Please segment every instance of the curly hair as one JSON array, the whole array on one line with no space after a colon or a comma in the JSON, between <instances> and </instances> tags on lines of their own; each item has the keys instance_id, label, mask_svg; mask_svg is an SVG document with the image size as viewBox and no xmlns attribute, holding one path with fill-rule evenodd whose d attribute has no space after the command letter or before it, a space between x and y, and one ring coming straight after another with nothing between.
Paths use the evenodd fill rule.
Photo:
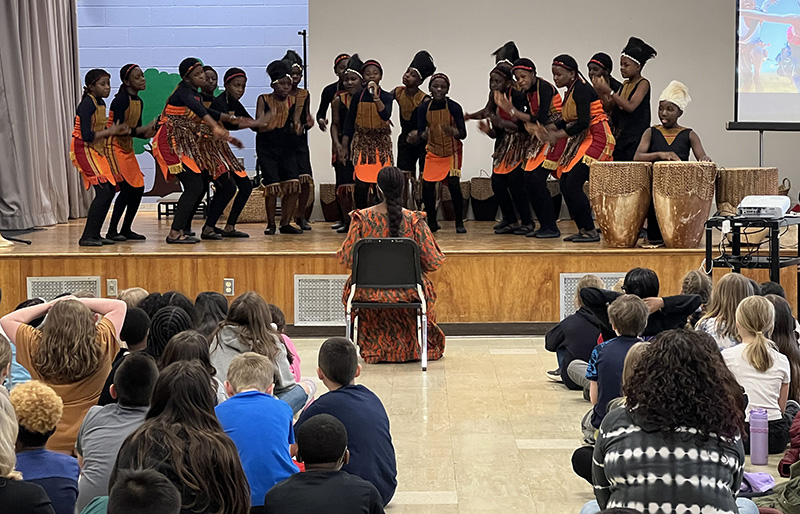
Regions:
<instances>
[{"instance_id":1,"label":"curly hair","mask_svg":"<svg viewBox=\"0 0 800 514\"><path fill-rule=\"evenodd\" d=\"M19 426L33 433L44 434L54 431L63 414L63 402L53 389L39 381L33 380L16 386L10 393L10 400L16 413Z\"/></svg>"},{"instance_id":2,"label":"curly hair","mask_svg":"<svg viewBox=\"0 0 800 514\"><path fill-rule=\"evenodd\" d=\"M623 385L628 411L637 423L658 426L668 439L683 427L696 429L692 437L702 444L708 441L712 434L731 439L741 434L744 426L744 399L743 390L725 364L714 339L706 332L682 330L667 330L654 338L634 370L632 379Z\"/></svg>"},{"instance_id":3,"label":"curly hair","mask_svg":"<svg viewBox=\"0 0 800 514\"><path fill-rule=\"evenodd\" d=\"M401 237L401 230L404 220L402 203L402 195L404 187L404 176L401 170L395 167L385 167L378 172L377 183L384 195L389 221L389 227L390 237Z\"/></svg>"},{"instance_id":4,"label":"curly hair","mask_svg":"<svg viewBox=\"0 0 800 514\"><path fill-rule=\"evenodd\" d=\"M95 373L100 366L101 350L96 341L97 331L92 311L81 302L76 300L57 301L50 309L42 333L41 341L33 356L33 367L46 382L57 384L68 384L77 382Z\"/></svg>"}]
</instances>

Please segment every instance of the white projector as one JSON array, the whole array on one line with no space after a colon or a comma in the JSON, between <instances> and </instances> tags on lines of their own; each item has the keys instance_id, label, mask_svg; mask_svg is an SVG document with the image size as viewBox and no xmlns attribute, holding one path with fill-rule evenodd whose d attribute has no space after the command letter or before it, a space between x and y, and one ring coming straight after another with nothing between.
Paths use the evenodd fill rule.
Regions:
<instances>
[{"instance_id":1,"label":"white projector","mask_svg":"<svg viewBox=\"0 0 800 514\"><path fill-rule=\"evenodd\" d=\"M739 205L737 211L738 215L744 217L772 219L782 218L790 207L790 201L789 197L781 195L767 196L757 196L746 196Z\"/></svg>"}]
</instances>

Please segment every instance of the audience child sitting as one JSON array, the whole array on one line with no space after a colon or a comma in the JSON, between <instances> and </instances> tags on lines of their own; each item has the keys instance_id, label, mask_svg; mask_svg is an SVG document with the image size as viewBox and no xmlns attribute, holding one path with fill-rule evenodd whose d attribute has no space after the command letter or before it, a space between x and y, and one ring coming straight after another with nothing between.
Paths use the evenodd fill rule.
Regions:
<instances>
[{"instance_id":1,"label":"audience child sitting","mask_svg":"<svg viewBox=\"0 0 800 514\"><path fill-rule=\"evenodd\" d=\"M682 283L681 295L698 295L701 300L701 305L689 318L689 324L693 328L705 313L706 307L710 299L712 288L712 281L706 273L700 270L691 270L685 276Z\"/></svg>"},{"instance_id":2,"label":"audience child sitting","mask_svg":"<svg viewBox=\"0 0 800 514\"><path fill-rule=\"evenodd\" d=\"M348 443L351 439L343 423L333 416L325 414L319 414L307 419L303 425L297 428L298 459L304 463L306 471L292 476L270 489L264 500L264 514L297 514L316 513L337 514L380 514L384 512L382 498L375 486L369 482L342 470L348 463L351 457Z\"/></svg>"},{"instance_id":3,"label":"audience child sitting","mask_svg":"<svg viewBox=\"0 0 800 514\"><path fill-rule=\"evenodd\" d=\"M789 441L789 428L800 407L793 401L787 406L791 378L789 360L777 350L774 343L765 336L773 331L775 311L771 302L762 296L752 296L744 299L736 309L735 326L743 344L723 350L722 357L739 384L744 388L748 401L745 411L745 419L749 422L751 410L757 408L766 409L769 422L769 454L782 453ZM749 428L744 435L744 447L749 454Z\"/></svg>"},{"instance_id":4,"label":"audience child sitting","mask_svg":"<svg viewBox=\"0 0 800 514\"><path fill-rule=\"evenodd\" d=\"M172 337L166 346L158 362L158 367L162 370L174 362L183 361L197 361L206 369L210 376L212 385L215 391L215 404L223 403L228 397L224 385L216 376L216 370L210 360L208 339L198 331L192 330L187 330Z\"/></svg>"},{"instance_id":5,"label":"audience child sitting","mask_svg":"<svg viewBox=\"0 0 800 514\"><path fill-rule=\"evenodd\" d=\"M343 470L369 481L379 490L385 506L392 499L397 485L397 473L395 453L392 441L388 416L379 398L363 385L355 385L355 379L362 372L353 342L343 337L335 337L327 339L319 349L317 376L329 390L306 408L296 423L296 430L316 414L330 414L343 423L347 431L347 444L351 457L349 462L344 463Z\"/></svg>"},{"instance_id":6,"label":"audience child sitting","mask_svg":"<svg viewBox=\"0 0 800 514\"><path fill-rule=\"evenodd\" d=\"M183 510L188 514L248 514L250 506L249 488L235 445L222 429L214 413L214 391L210 385L208 373L199 362L181 361L172 364L161 372L151 398L151 404L144 424L126 438L121 447L109 483L115 485L117 475L121 470L151 468L162 473L173 482L181 493Z\"/></svg>"},{"instance_id":7,"label":"audience child sitting","mask_svg":"<svg viewBox=\"0 0 800 514\"><path fill-rule=\"evenodd\" d=\"M780 297L785 299L786 297L785 289L778 283L773 281L767 281L759 284L759 290L758 294L762 296L766 296L771 294L776 295Z\"/></svg>"},{"instance_id":8,"label":"audience child sitting","mask_svg":"<svg viewBox=\"0 0 800 514\"><path fill-rule=\"evenodd\" d=\"M644 301L635 295L625 294L615 299L608 309L608 314L611 325L618 336L599 345L593 350L586 372L586 377L590 382L590 399L594 406L582 420L584 439L588 442L594 441L594 433L599 427L607 411L608 403L621 395L623 370L626 356L631 347L638 342L647 323L649 311Z\"/></svg>"},{"instance_id":9,"label":"audience child sitting","mask_svg":"<svg viewBox=\"0 0 800 514\"><path fill-rule=\"evenodd\" d=\"M152 470L122 471L110 491L107 514L179 514L181 510L181 497L178 490L164 475Z\"/></svg>"},{"instance_id":10,"label":"audience child sitting","mask_svg":"<svg viewBox=\"0 0 800 514\"><path fill-rule=\"evenodd\" d=\"M17 385L29 381L31 377L27 369L17 362L17 355L16 346L11 344L12 357L10 373L6 378L5 384L7 391L12 389ZM45 300L41 298L34 298L22 302L14 309L16 310L35 305L45 304ZM40 328L44 321L45 317L44 315L28 323L35 328ZM9 338L0 327L0 335Z\"/></svg>"},{"instance_id":11,"label":"audience child sitting","mask_svg":"<svg viewBox=\"0 0 800 514\"><path fill-rule=\"evenodd\" d=\"M5 382L10 373L12 362L12 350L10 342L0 333L0 384ZM8 390L4 387L0 386L0 411L5 411L9 414L13 414L13 409L10 403Z\"/></svg>"},{"instance_id":12,"label":"audience child sitting","mask_svg":"<svg viewBox=\"0 0 800 514\"><path fill-rule=\"evenodd\" d=\"M727 273L713 287L710 300L705 314L697 324L696 329L710 334L716 340L720 350L733 347L740 343L736 330L736 310L741 301L745 298L759 293L748 278L738 273Z\"/></svg>"},{"instance_id":13,"label":"audience child sitting","mask_svg":"<svg viewBox=\"0 0 800 514\"><path fill-rule=\"evenodd\" d=\"M152 293L140 301L137 306L143 309L152 320L156 312L162 308L169 306L177 307L183 310L189 317L192 328L197 320L197 314L196 309L192 302L184 295L175 291L170 291L165 293Z\"/></svg>"},{"instance_id":14,"label":"audience child sitting","mask_svg":"<svg viewBox=\"0 0 800 514\"><path fill-rule=\"evenodd\" d=\"M150 320L146 313L140 308L134 307L127 310L122 328L120 332L120 340L124 347L119 350L112 364L111 371L105 383L101 394L97 404L101 406L116 402L110 393L110 387L113 383L116 371L126 356L133 352L140 352L146 350L150 325Z\"/></svg>"},{"instance_id":15,"label":"audience child sitting","mask_svg":"<svg viewBox=\"0 0 800 514\"><path fill-rule=\"evenodd\" d=\"M288 405L272 396L274 371L274 366L268 357L251 352L247 352L233 358L228 369L228 378L224 385L231 399L215 407L217 417L225 432L235 443L250 486L251 504L251 514L263 513L264 495L277 483L296 473L298 469L292 460L292 447L295 442L293 427L293 413Z\"/></svg>"},{"instance_id":16,"label":"audience child sitting","mask_svg":"<svg viewBox=\"0 0 800 514\"><path fill-rule=\"evenodd\" d=\"M90 408L77 435L76 450L81 468L77 506L78 512L98 496L105 496L108 492L109 477L120 446L126 437L141 426L146 416L151 394L158 376L158 369L152 357L142 351L129 355L123 360L114 376L114 382L110 387L110 394L116 403Z\"/></svg>"},{"instance_id":17,"label":"audience child sitting","mask_svg":"<svg viewBox=\"0 0 800 514\"><path fill-rule=\"evenodd\" d=\"M54 514L52 504L45 490L39 485L22 481L22 476L20 472L15 470L16 463L15 446L19 427L15 415L0 408L0 504L4 512L19 514Z\"/></svg>"},{"instance_id":18,"label":"audience child sitting","mask_svg":"<svg viewBox=\"0 0 800 514\"><path fill-rule=\"evenodd\" d=\"M138 307L140 302L150 294L144 289L140 287L135 287L121 290L116 298L125 302L129 310L133 308Z\"/></svg>"},{"instance_id":19,"label":"audience child sitting","mask_svg":"<svg viewBox=\"0 0 800 514\"><path fill-rule=\"evenodd\" d=\"M290 362L291 360L290 368L294 377L298 381L300 381L302 377L301 372L301 362L300 357L293 342L285 332L286 323L284 314L280 308L273 304L269 304L269 307L273 322L288 351L291 356Z\"/></svg>"},{"instance_id":20,"label":"audience child sitting","mask_svg":"<svg viewBox=\"0 0 800 514\"><path fill-rule=\"evenodd\" d=\"M587 287L604 288L604 283L600 278L594 275L585 275L579 281L576 288L575 303L578 310L573 314L565 318L545 335L545 347L548 351L555 352L558 360L558 370L546 372L548 378L555 381L562 381L567 388L573 390L581 390L588 386L585 377L586 366L600 334L600 322L583 304L580 298L580 291Z\"/></svg>"},{"instance_id":21,"label":"audience child sitting","mask_svg":"<svg viewBox=\"0 0 800 514\"><path fill-rule=\"evenodd\" d=\"M232 359L237 355L250 351L269 357L275 367L275 386L274 395L289 404L295 414L299 412L313 394L316 386L310 381L296 382L290 368L291 356L277 331L271 327L272 319L267 303L261 296L254 292L246 292L232 302L226 318L212 336L211 353L211 361L217 371L217 377L223 381L227 379L227 369Z\"/></svg>"},{"instance_id":22,"label":"audience child sitting","mask_svg":"<svg viewBox=\"0 0 800 514\"><path fill-rule=\"evenodd\" d=\"M19 428L16 445L17 451L17 470L21 472L25 481L40 485L46 490L56 514L74 514L78 493L78 483L79 469L78 462L73 457L46 450L44 445L54 432L63 412L63 402L52 389L41 382L34 380L18 386L11 392L10 399L16 413Z\"/></svg>"},{"instance_id":23,"label":"audience child sitting","mask_svg":"<svg viewBox=\"0 0 800 514\"><path fill-rule=\"evenodd\" d=\"M229 306L228 301L222 294L215 292L203 292L198 294L195 300L195 306L197 313L197 331L207 337L210 337L227 315Z\"/></svg>"},{"instance_id":24,"label":"audience child sitting","mask_svg":"<svg viewBox=\"0 0 800 514\"><path fill-rule=\"evenodd\" d=\"M167 344L172 337L182 332L193 328L193 323L189 315L182 308L174 306L166 306L157 310L151 319L151 327L148 340L147 351L158 362Z\"/></svg>"},{"instance_id":25,"label":"audience child sitting","mask_svg":"<svg viewBox=\"0 0 800 514\"><path fill-rule=\"evenodd\" d=\"M0 325L17 348L17 360L30 371L33 378L41 381L53 388L64 403L64 411L55 433L48 441L48 449L73 454L78 429L89 408L97 403L114 358L118 351L117 335L122 326L127 308L124 302L111 299L77 299L65 297L54 301L13 312L0 319ZM41 331L26 323L47 313L47 319ZM95 313L103 317L96 323Z\"/></svg>"}]
</instances>

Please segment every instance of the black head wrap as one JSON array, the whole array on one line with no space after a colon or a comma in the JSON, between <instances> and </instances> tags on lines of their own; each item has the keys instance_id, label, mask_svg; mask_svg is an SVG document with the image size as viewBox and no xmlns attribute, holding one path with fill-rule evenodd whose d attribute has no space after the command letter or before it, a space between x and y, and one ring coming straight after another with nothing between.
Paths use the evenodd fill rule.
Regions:
<instances>
[{"instance_id":1,"label":"black head wrap","mask_svg":"<svg viewBox=\"0 0 800 514\"><path fill-rule=\"evenodd\" d=\"M578 66L576 60L571 56L567 54L562 54L556 57L555 57L552 64L559 66L569 71L578 71Z\"/></svg>"},{"instance_id":2,"label":"black head wrap","mask_svg":"<svg viewBox=\"0 0 800 514\"><path fill-rule=\"evenodd\" d=\"M656 50L639 38L634 37L630 37L626 46L622 51L622 56L629 58L641 66L642 66L649 60L657 56Z\"/></svg>"},{"instance_id":3,"label":"black head wrap","mask_svg":"<svg viewBox=\"0 0 800 514\"><path fill-rule=\"evenodd\" d=\"M436 69L433 59L429 52L422 50L417 52L410 64L409 67L416 71L423 81L432 75Z\"/></svg>"},{"instance_id":4,"label":"black head wrap","mask_svg":"<svg viewBox=\"0 0 800 514\"><path fill-rule=\"evenodd\" d=\"M495 62L498 63L504 61L511 65L520 57L519 51L516 45L513 41L506 42L506 44L494 51L492 55L495 57Z\"/></svg>"},{"instance_id":5,"label":"black head wrap","mask_svg":"<svg viewBox=\"0 0 800 514\"><path fill-rule=\"evenodd\" d=\"M609 73L613 71L613 63L612 59L607 53L599 52L592 56L588 64L595 64L601 67L609 72Z\"/></svg>"},{"instance_id":6,"label":"black head wrap","mask_svg":"<svg viewBox=\"0 0 800 514\"><path fill-rule=\"evenodd\" d=\"M277 60L270 63L267 67L267 73L270 77L271 83L274 83L281 79L285 77L290 77L291 70L290 65L286 61L282 60Z\"/></svg>"}]
</instances>

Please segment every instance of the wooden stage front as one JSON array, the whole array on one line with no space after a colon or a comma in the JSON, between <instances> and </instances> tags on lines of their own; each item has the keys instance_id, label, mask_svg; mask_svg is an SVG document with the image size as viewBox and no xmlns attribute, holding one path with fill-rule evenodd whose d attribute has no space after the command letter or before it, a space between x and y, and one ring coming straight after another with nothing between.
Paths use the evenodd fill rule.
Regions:
<instances>
[{"instance_id":1,"label":"wooden stage front","mask_svg":"<svg viewBox=\"0 0 800 514\"><path fill-rule=\"evenodd\" d=\"M2 290L0 313L7 313L26 297L26 276L100 276L104 294L106 279L117 278L119 289L139 286L151 291L179 290L191 297L202 291L222 291L223 278L234 278L236 294L254 289L269 301L282 307L290 324L294 321L294 274L348 274L334 256L344 237L329 229L329 223L315 222L311 231L299 236L286 235L264 236L262 224L242 224L237 227L251 234L250 239L207 241L194 245L168 245L164 242L170 220L157 221L155 213L139 213L134 228L148 237L147 241L86 249L77 245L85 220L78 220L20 236L33 242L31 246L18 244L9 249L0 248L0 286ZM439 321L447 324L556 323L560 316L559 273L624 272L634 267L650 267L659 274L662 295L677 294L684 274L703 265L704 248L685 250L665 249L608 249L604 243L576 244L556 239L542 240L510 235L493 235L491 222L467 222L468 235L457 235L449 222L443 222L444 229L435 235L448 259L442 269L431 275L438 293L436 308ZM795 299L796 275L794 268L785 268L781 276L789 298ZM767 270L753 270L745 273L759 281L768 280ZM561 222L561 228L565 235L574 231L572 222ZM195 220L194 226L198 230L203 221Z\"/></svg>"}]
</instances>

